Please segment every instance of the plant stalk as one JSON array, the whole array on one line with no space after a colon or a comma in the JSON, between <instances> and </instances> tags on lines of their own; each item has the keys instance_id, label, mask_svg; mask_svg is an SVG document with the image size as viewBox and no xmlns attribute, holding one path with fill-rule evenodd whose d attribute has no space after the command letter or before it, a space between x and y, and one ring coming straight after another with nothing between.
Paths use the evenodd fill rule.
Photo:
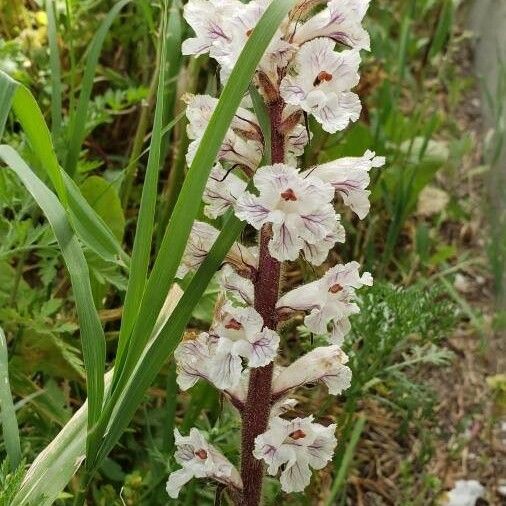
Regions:
<instances>
[{"instance_id":1,"label":"plant stalk","mask_svg":"<svg viewBox=\"0 0 506 506\"><path fill-rule=\"evenodd\" d=\"M258 506L261 500L263 476L263 464L253 456L254 445L256 437L266 431L268 424L271 406L271 389L273 370L273 363L264 367L251 369L247 398L242 415L242 436L241 473L243 484L242 506ZM265 326L276 331L277 326L276 305L279 294L281 263L270 255L268 247L271 237L271 229L270 225L264 225L261 230L260 237L258 273L254 284L255 292L255 308L262 317ZM272 163L282 163L284 159L284 136L280 130L282 113L284 102L279 99L269 105L269 112L271 127L271 147Z\"/></svg>"}]
</instances>

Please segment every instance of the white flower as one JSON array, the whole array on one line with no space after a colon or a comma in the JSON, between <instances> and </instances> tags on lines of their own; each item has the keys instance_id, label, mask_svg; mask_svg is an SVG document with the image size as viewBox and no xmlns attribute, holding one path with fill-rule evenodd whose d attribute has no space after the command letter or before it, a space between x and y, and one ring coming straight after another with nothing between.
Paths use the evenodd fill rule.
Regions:
<instances>
[{"instance_id":1,"label":"white flower","mask_svg":"<svg viewBox=\"0 0 506 506\"><path fill-rule=\"evenodd\" d=\"M233 15L228 17L227 24L228 43L219 45L211 55L220 64L221 68L220 76L223 82L227 80L245 45L249 37L268 5L269 1L263 1L253 0L246 4L240 4L240 8L235 11Z\"/></svg>"},{"instance_id":2,"label":"white flower","mask_svg":"<svg viewBox=\"0 0 506 506\"><path fill-rule=\"evenodd\" d=\"M183 54L193 54L197 55L207 53L220 64L220 76L223 82L227 80L245 45L253 30L269 4L271 0L253 0L245 4L234 0L212 0L208 1L200 0L189 0L184 9L184 17L196 33L196 37L186 40L183 44ZM277 69L286 66L289 55L295 47L281 38L282 33L278 30L263 57L258 69L275 76Z\"/></svg>"},{"instance_id":3,"label":"white flower","mask_svg":"<svg viewBox=\"0 0 506 506\"><path fill-rule=\"evenodd\" d=\"M350 329L349 316L359 312L359 307L354 301L356 296L355 291L364 285L371 286L373 281L370 273L366 272L360 277L359 270L359 263L351 262L344 265L338 265L328 270L321 279L296 288L284 295L278 300L277 307L281 312L288 311L310 311L303 321L310 331L319 334L326 334L328 323L332 323L332 329L330 341L335 344L341 344L343 338Z\"/></svg>"},{"instance_id":4,"label":"white flower","mask_svg":"<svg viewBox=\"0 0 506 506\"><path fill-rule=\"evenodd\" d=\"M306 146L309 141L308 131L302 122L303 118L301 108L288 104L284 108L282 114L282 122L281 129L285 135L285 160L288 165L297 166L297 157L302 155Z\"/></svg>"},{"instance_id":5,"label":"white flower","mask_svg":"<svg viewBox=\"0 0 506 506\"><path fill-rule=\"evenodd\" d=\"M278 417L273 417L270 422L268 430L256 438L255 443L254 455L257 459L265 461L268 466L267 470L270 475L276 475L280 467L284 465L280 478L282 490L286 492L299 492L304 490L310 482L311 472L310 468L318 470L323 468L331 460L337 442L334 434L336 427L335 423L326 427L313 422L313 416L305 418L298 418L288 421Z\"/></svg>"},{"instance_id":6,"label":"white flower","mask_svg":"<svg viewBox=\"0 0 506 506\"><path fill-rule=\"evenodd\" d=\"M264 326L263 319L257 311L250 307L235 307L228 303L224 306L219 321L210 332L216 341L216 348L212 360L212 381L219 389L228 389L236 386L240 381L243 368L242 359L246 359L248 367L253 368L264 366L272 362L276 355L280 339L276 332Z\"/></svg>"},{"instance_id":7,"label":"white flower","mask_svg":"<svg viewBox=\"0 0 506 506\"><path fill-rule=\"evenodd\" d=\"M485 491L484 487L476 480L457 480L454 487L447 495L447 500L444 504L444 506L475 506L478 499L482 497Z\"/></svg>"},{"instance_id":8,"label":"white flower","mask_svg":"<svg viewBox=\"0 0 506 506\"><path fill-rule=\"evenodd\" d=\"M263 73L264 75L275 89L277 87L279 76L288 65L297 49L296 46L282 39L282 34L279 29L274 36L271 42L263 56L257 69L257 73ZM257 74L257 81L259 85L263 82L261 78ZM260 91L266 91L261 89Z\"/></svg>"},{"instance_id":9,"label":"white flower","mask_svg":"<svg viewBox=\"0 0 506 506\"><path fill-rule=\"evenodd\" d=\"M238 197L242 195L246 189L247 183L232 173L226 171L217 163L212 170L207 185L203 194L203 200L206 205L204 208L204 212L207 217L214 219L224 214L229 208L234 207Z\"/></svg>"},{"instance_id":10,"label":"white flower","mask_svg":"<svg viewBox=\"0 0 506 506\"><path fill-rule=\"evenodd\" d=\"M319 241L313 244L306 241L304 241L303 250L304 256L306 260L316 266L321 265L326 259L330 250L335 244L337 242L343 243L345 240L345 232L344 228L339 221L336 221L333 226L329 228L326 235ZM340 219L340 215L337 214L335 218Z\"/></svg>"},{"instance_id":11,"label":"white flower","mask_svg":"<svg viewBox=\"0 0 506 506\"><path fill-rule=\"evenodd\" d=\"M239 107L225 136L218 155L220 161L243 166L254 171L258 166L262 158L263 148L261 130L255 115L246 108ZM188 137L192 140L188 148L186 159L189 166L191 164L218 101L219 100L207 95L185 95L187 105L186 114L189 121L187 128Z\"/></svg>"},{"instance_id":12,"label":"white flower","mask_svg":"<svg viewBox=\"0 0 506 506\"><path fill-rule=\"evenodd\" d=\"M245 192L236 204L236 215L258 229L267 223L272 224L272 231L273 235L269 245L270 254L280 261L296 259L300 250L304 248L305 243L315 244L324 239L329 233L335 229L335 224L338 218L331 203L333 198L334 190L329 184L311 176L302 177L295 168L282 164L277 164L260 168L254 176L254 183L259 192L258 196Z\"/></svg>"},{"instance_id":13,"label":"white flower","mask_svg":"<svg viewBox=\"0 0 506 506\"><path fill-rule=\"evenodd\" d=\"M171 473L167 482L166 489L169 496L175 500L178 496L181 488L189 481L193 478L210 478L239 490L242 489L242 482L238 472L225 456L224 456L213 446L208 443L198 429L192 428L189 436L182 436L176 428L174 432L176 448L175 458L177 462L182 468Z\"/></svg>"},{"instance_id":14,"label":"white flower","mask_svg":"<svg viewBox=\"0 0 506 506\"><path fill-rule=\"evenodd\" d=\"M331 395L338 395L350 387L352 374L350 369L345 365L349 359L346 354L336 345L320 347L314 349L295 361L287 367L283 368L274 379L272 388L274 398L281 397L291 389L310 383L321 381L327 386Z\"/></svg>"},{"instance_id":15,"label":"white flower","mask_svg":"<svg viewBox=\"0 0 506 506\"><path fill-rule=\"evenodd\" d=\"M189 138L194 139L201 137L206 129L210 119L218 102L217 98L206 95L194 95L186 94L183 98L187 105L186 113L189 123L187 127L187 131ZM236 112L232 120L230 127L233 131L242 135L246 138L251 138L257 140L261 140L261 130L255 115L245 107L239 107Z\"/></svg>"},{"instance_id":16,"label":"white flower","mask_svg":"<svg viewBox=\"0 0 506 506\"><path fill-rule=\"evenodd\" d=\"M212 226L204 222L195 221L192 228L184 254L176 275L179 278L183 278L188 272L192 272L197 270L205 259L214 243L219 235L219 231ZM231 264L238 272L247 274L254 270L257 264L257 259L252 250L238 243L235 243L225 257L225 263Z\"/></svg>"},{"instance_id":17,"label":"white flower","mask_svg":"<svg viewBox=\"0 0 506 506\"><path fill-rule=\"evenodd\" d=\"M223 46L229 44L231 40L227 27L227 22L240 8L240 2L236 0L191 0L185 5L183 14L185 19L195 32L196 37L185 40L182 46L183 55L211 53L211 56Z\"/></svg>"},{"instance_id":18,"label":"white flower","mask_svg":"<svg viewBox=\"0 0 506 506\"><path fill-rule=\"evenodd\" d=\"M230 265L225 265L222 269L220 281L220 284L229 297L231 297L240 303L252 306L254 302L254 286L251 280L243 277L236 273L236 272Z\"/></svg>"},{"instance_id":19,"label":"white flower","mask_svg":"<svg viewBox=\"0 0 506 506\"><path fill-rule=\"evenodd\" d=\"M359 52L355 50L346 50L338 53L334 51L334 43L331 39L323 38L317 38L303 45L295 56L288 74L282 81L280 87L281 96L287 103L298 106L308 113L312 114L326 132L333 133L343 129L352 121L357 121L360 115L361 105L358 96L349 90L358 84L359 80L358 69L360 62Z\"/></svg>"},{"instance_id":20,"label":"white flower","mask_svg":"<svg viewBox=\"0 0 506 506\"><path fill-rule=\"evenodd\" d=\"M370 208L369 197L370 191L366 190L370 182L369 171L373 168L377 168L383 166L385 162L385 157L375 156L374 152L368 150L362 157L346 157L322 164L306 171L302 174L310 174L323 180L331 184L343 199L344 203L354 211L361 220L368 214Z\"/></svg>"},{"instance_id":21,"label":"white flower","mask_svg":"<svg viewBox=\"0 0 506 506\"><path fill-rule=\"evenodd\" d=\"M296 44L301 44L317 37L327 37L355 49L370 49L370 42L368 33L364 30L361 24L369 5L370 0L332 0L327 4L326 8L310 18L299 27L296 28L293 40Z\"/></svg>"},{"instance_id":22,"label":"white flower","mask_svg":"<svg viewBox=\"0 0 506 506\"><path fill-rule=\"evenodd\" d=\"M247 361L247 366L251 368L262 367L273 361L277 353L280 339L276 332L264 326L262 318L252 307L234 307L228 301L218 314L218 321L209 332L202 332L197 338L184 340L179 344L174 353L177 366L177 383L183 391L190 388L200 379L204 379L214 384L218 389L227 390L229 395L235 398L234 391L239 386L243 372L243 359Z\"/></svg>"},{"instance_id":23,"label":"white flower","mask_svg":"<svg viewBox=\"0 0 506 506\"><path fill-rule=\"evenodd\" d=\"M216 337L210 336L208 332L203 332L194 339L186 339L181 341L174 352L174 356L177 364L177 382L181 390L185 391L192 387L200 379L204 379L212 383L212 360L216 346Z\"/></svg>"}]
</instances>

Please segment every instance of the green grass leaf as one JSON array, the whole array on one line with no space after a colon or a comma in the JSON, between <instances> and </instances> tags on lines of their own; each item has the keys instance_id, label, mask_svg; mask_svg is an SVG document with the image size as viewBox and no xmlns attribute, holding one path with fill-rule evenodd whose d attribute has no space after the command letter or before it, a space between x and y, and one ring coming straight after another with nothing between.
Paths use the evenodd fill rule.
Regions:
<instances>
[{"instance_id":1,"label":"green grass leaf","mask_svg":"<svg viewBox=\"0 0 506 506\"><path fill-rule=\"evenodd\" d=\"M89 403L85 402L47 447L38 455L27 471L20 488L13 500L11 506L24 506L30 504L41 506L51 506L83 463L86 450L86 443L88 408ZM112 371L105 375L104 380L106 391L112 378Z\"/></svg>"},{"instance_id":2,"label":"green grass leaf","mask_svg":"<svg viewBox=\"0 0 506 506\"><path fill-rule=\"evenodd\" d=\"M355 452L356 447L359 441L365 425L366 420L363 416L359 416L354 424L349 441L347 445L341 460L339 462L339 466L337 469L337 474L332 485L329 495L325 504L329 506L336 504L335 500L338 493L344 484Z\"/></svg>"},{"instance_id":3,"label":"green grass leaf","mask_svg":"<svg viewBox=\"0 0 506 506\"><path fill-rule=\"evenodd\" d=\"M12 471L16 469L21 461L21 452L19 432L10 386L8 367L8 361L7 344L4 333L0 326L0 418L2 425L3 437L10 466Z\"/></svg>"},{"instance_id":4,"label":"green grass leaf","mask_svg":"<svg viewBox=\"0 0 506 506\"><path fill-rule=\"evenodd\" d=\"M54 0L46 0L46 9L50 66L51 94L51 127L53 139L56 140L60 132L62 121L62 97L61 74L60 58L57 39L57 30L55 12L55 5Z\"/></svg>"},{"instance_id":5,"label":"green grass leaf","mask_svg":"<svg viewBox=\"0 0 506 506\"><path fill-rule=\"evenodd\" d=\"M50 179L57 194L65 208L67 205L67 199L65 187L55 151L51 140L51 136L43 115L35 99L30 91L24 86L14 81L6 74L0 70L0 87L4 87L6 82L12 82L16 83L16 89L12 101L12 108L17 119L21 125L24 131L31 148Z\"/></svg>"},{"instance_id":6,"label":"green grass leaf","mask_svg":"<svg viewBox=\"0 0 506 506\"><path fill-rule=\"evenodd\" d=\"M3 144L0 148L0 159L13 170L41 208L50 223L59 245L71 279L80 326L80 334L87 377L88 397L89 401L88 424L89 428L93 427L100 415L104 393L105 352L105 338L101 323L93 300L87 263L77 237L71 227L64 209L58 199L33 172L14 149Z\"/></svg>"},{"instance_id":7,"label":"green grass leaf","mask_svg":"<svg viewBox=\"0 0 506 506\"><path fill-rule=\"evenodd\" d=\"M105 38L112 24L123 7L127 5L131 0L121 0L111 9L101 24L90 45L83 77L81 84L81 91L75 111L72 112L69 128L69 145L64 167L67 173L72 176L75 172L85 134L85 128L92 89L99 58Z\"/></svg>"},{"instance_id":8,"label":"green grass leaf","mask_svg":"<svg viewBox=\"0 0 506 506\"><path fill-rule=\"evenodd\" d=\"M2 72L0 70L0 140L1 140L7 119L12 106L13 98L18 85L18 83Z\"/></svg>"},{"instance_id":9,"label":"green grass leaf","mask_svg":"<svg viewBox=\"0 0 506 506\"><path fill-rule=\"evenodd\" d=\"M155 114L145 178L142 193L133 247L129 281L124 303L124 308L117 351L113 387L118 377L117 374L121 373L125 355L131 343L129 339L142 298L146 284L151 253L155 213L158 191L158 185L160 166L160 161L163 133L166 63L166 47L167 13L165 6L163 16L160 43L160 57Z\"/></svg>"},{"instance_id":10,"label":"green grass leaf","mask_svg":"<svg viewBox=\"0 0 506 506\"><path fill-rule=\"evenodd\" d=\"M90 249L96 253L106 261L114 262L119 259L126 268L130 263L130 258L124 250L114 233L88 202L84 197L76 184L65 172L62 172L65 185L67 190L69 205L69 217L74 229L79 237Z\"/></svg>"},{"instance_id":11,"label":"green grass leaf","mask_svg":"<svg viewBox=\"0 0 506 506\"><path fill-rule=\"evenodd\" d=\"M125 218L118 194L112 183L101 177L93 174L81 183L80 188L81 193L95 211L104 221L119 242L122 240L125 227Z\"/></svg>"}]
</instances>

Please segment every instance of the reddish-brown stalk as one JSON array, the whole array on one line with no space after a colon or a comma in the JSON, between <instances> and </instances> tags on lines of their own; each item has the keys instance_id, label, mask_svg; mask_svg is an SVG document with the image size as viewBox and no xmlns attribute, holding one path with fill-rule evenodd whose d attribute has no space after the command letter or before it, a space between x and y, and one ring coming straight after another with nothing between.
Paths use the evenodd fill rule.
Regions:
<instances>
[{"instance_id":1,"label":"reddish-brown stalk","mask_svg":"<svg viewBox=\"0 0 506 506\"><path fill-rule=\"evenodd\" d=\"M247 398L242 413L242 436L241 473L243 484L242 506L259 506L261 499L263 475L263 463L253 456L254 443L256 437L266 431L270 414L271 402L271 390L273 367L272 363L264 367L251 369ZM279 292L281 264L269 254L268 246L271 236L271 229L269 225L264 225L260 232L259 257L257 276L254 283L255 291L255 308L262 317L266 326L271 329L276 330L277 325L276 308ZM282 163L284 159L284 135L282 131L282 113L284 105L283 101L279 98L268 105L271 125L271 149L272 163Z\"/></svg>"}]
</instances>

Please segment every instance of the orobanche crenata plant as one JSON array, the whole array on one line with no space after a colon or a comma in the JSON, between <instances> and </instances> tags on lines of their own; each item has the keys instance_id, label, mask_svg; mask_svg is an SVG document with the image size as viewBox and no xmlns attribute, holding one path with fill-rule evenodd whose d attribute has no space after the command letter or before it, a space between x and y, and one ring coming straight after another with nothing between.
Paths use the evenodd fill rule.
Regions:
<instances>
[{"instance_id":1,"label":"orobanche crenata plant","mask_svg":"<svg viewBox=\"0 0 506 506\"><path fill-rule=\"evenodd\" d=\"M236 504L259 505L265 464L268 475L278 475L283 492L302 492L310 482L312 471L324 468L332 458L337 442L335 435L336 425L322 425L312 416L290 419L287 414L295 402L289 394L307 383L323 382L331 395L339 395L351 385L351 372L341 345L350 328L349 316L360 311L355 301L357 289L373 282L368 272L361 273L357 261L333 266L320 279L284 292L281 283L284 262L302 258L313 265L321 266L336 243L345 241L345 233L333 201L347 205L361 220L369 213L369 170L384 165L384 159L368 151L361 157L349 157L306 168L298 167L298 158L312 138L306 123L310 114L326 132L335 133L360 117L360 98L350 90L359 83L360 50L369 50L369 35L361 25L370 0L333 0L324 4L316 0L304 0L295 6L281 25L256 70L253 85L263 99L270 123L267 136L254 106L253 94L245 97L228 130L203 195L205 215L214 220L231 209L237 217L258 230L258 245L250 247L236 242L226 257L220 276L221 292L210 329L194 338L182 340L175 352L178 386L185 391L201 380L212 383L239 412L242 423L241 471L237 470L219 450L207 442L203 433L193 427L187 436L175 429L176 461L182 467L171 473L166 487L170 498L177 498L181 488L192 478L211 478L223 484ZM244 4L237 0L188 0L183 15L196 34L182 45L184 55L207 54L219 64L221 81L226 82L248 38L269 2L257 0ZM303 315L308 331L325 336L329 345L316 347L287 366L279 365L278 353L284 347L281 329L288 320ZM190 165L218 100L208 95L186 96L189 144L187 159ZM201 265L220 232L206 222L195 222L178 274L181 278Z\"/></svg>"}]
</instances>

